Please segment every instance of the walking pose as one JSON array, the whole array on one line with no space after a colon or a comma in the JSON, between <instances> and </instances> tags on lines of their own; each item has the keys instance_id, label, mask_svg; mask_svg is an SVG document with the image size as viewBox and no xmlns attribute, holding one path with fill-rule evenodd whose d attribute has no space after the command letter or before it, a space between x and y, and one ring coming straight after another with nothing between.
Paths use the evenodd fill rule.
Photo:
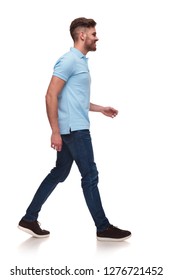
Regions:
<instances>
[{"instance_id":1,"label":"walking pose","mask_svg":"<svg viewBox=\"0 0 173 280\"><path fill-rule=\"evenodd\" d=\"M96 227L96 235L98 240L109 241L123 241L131 236L131 232L127 230L123 230L111 224L105 214L100 197L98 186L98 172L94 157L90 131L89 111L99 112L109 117L114 118L118 114L117 110L111 107L107 107L94 104L90 102L90 74L88 66L88 61L86 55L89 51L96 51L96 44L98 40L96 29L96 21L82 17L72 21L70 27L70 33L75 45L66 53L59 58L54 67L53 73L46 95L46 105L48 118L52 132L51 139L51 147L57 151L57 158L55 167L50 172L42 182L36 192L25 214L20 221L18 227L22 230L36 237L45 237L49 236L50 232L41 228L38 222L38 215L43 205L49 196L58 184L66 179L71 169L73 162L75 162L78 168L82 178L81 183L85 200Z\"/></svg>"}]
</instances>

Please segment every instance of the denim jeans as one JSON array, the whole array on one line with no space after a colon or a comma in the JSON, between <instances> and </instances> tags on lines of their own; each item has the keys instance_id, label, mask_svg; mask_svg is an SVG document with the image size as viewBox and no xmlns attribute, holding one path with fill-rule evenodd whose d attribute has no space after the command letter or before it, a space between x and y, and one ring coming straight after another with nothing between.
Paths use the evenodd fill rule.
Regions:
<instances>
[{"instance_id":1,"label":"denim jeans","mask_svg":"<svg viewBox=\"0 0 173 280\"><path fill-rule=\"evenodd\" d=\"M26 212L26 214L23 219L31 221L37 220L39 212L42 206L57 185L59 183L64 181L67 177L71 169L74 160L77 165L79 170L82 178L81 183L86 203L93 219L98 232L104 230L109 226L109 222L105 215L102 205L100 196L98 188L98 173L94 158L92 145L91 138L89 130L79 130L66 135L62 135L63 144L61 152L57 152L57 156L56 165L47 176L43 181L40 186L36 192L34 197Z\"/></svg>"}]
</instances>

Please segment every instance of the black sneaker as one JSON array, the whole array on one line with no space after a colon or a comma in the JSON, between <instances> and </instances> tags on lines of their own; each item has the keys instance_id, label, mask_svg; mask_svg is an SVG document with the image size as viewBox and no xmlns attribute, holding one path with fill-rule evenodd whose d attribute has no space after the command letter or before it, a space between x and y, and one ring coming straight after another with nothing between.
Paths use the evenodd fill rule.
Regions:
<instances>
[{"instance_id":1,"label":"black sneaker","mask_svg":"<svg viewBox=\"0 0 173 280\"><path fill-rule=\"evenodd\" d=\"M49 236L50 232L46 230L43 230L41 229L39 224L38 221L32 221L32 222L24 220L25 219L21 219L21 220L18 225L18 228L32 235L33 236L38 238L47 237Z\"/></svg>"},{"instance_id":2,"label":"black sneaker","mask_svg":"<svg viewBox=\"0 0 173 280\"><path fill-rule=\"evenodd\" d=\"M123 241L125 240L131 236L131 232L126 230L119 229L119 228L112 225L110 225L106 230L99 232L97 232L97 240L102 241Z\"/></svg>"}]
</instances>

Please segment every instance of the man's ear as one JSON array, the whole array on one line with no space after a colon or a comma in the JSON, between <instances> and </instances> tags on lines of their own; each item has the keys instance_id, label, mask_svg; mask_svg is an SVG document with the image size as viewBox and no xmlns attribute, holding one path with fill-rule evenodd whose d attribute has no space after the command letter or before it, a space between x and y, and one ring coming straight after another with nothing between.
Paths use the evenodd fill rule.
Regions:
<instances>
[{"instance_id":1,"label":"man's ear","mask_svg":"<svg viewBox=\"0 0 173 280\"><path fill-rule=\"evenodd\" d=\"M86 33L82 32L80 34L80 38L83 42L84 41L86 37Z\"/></svg>"}]
</instances>

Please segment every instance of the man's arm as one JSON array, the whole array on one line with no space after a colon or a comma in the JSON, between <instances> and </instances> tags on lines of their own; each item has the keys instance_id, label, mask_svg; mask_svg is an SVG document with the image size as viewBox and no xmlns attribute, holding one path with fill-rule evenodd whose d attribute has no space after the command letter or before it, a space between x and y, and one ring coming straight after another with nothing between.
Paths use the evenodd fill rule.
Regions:
<instances>
[{"instance_id":1,"label":"man's arm","mask_svg":"<svg viewBox=\"0 0 173 280\"><path fill-rule=\"evenodd\" d=\"M46 107L48 119L52 130L51 141L51 147L57 150L57 151L61 151L62 145L62 139L60 133L58 122L58 97L62 90L65 84L65 81L55 76L52 76L46 95Z\"/></svg>"},{"instance_id":2,"label":"man's arm","mask_svg":"<svg viewBox=\"0 0 173 280\"><path fill-rule=\"evenodd\" d=\"M90 104L90 111L96 112L100 112L106 116L114 118L118 114L118 110L115 109L111 107L107 106L106 107L104 106L98 105L91 103Z\"/></svg>"}]
</instances>

